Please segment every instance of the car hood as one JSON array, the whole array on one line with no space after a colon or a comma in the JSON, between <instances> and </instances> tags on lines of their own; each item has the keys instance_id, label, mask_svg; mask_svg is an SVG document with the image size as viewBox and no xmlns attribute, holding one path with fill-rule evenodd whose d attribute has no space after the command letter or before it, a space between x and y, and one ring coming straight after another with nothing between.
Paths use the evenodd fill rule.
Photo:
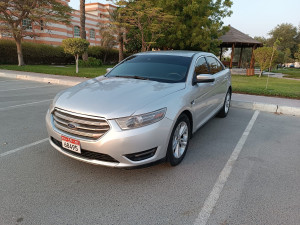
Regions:
<instances>
[{"instance_id":1,"label":"car hood","mask_svg":"<svg viewBox=\"0 0 300 225\"><path fill-rule=\"evenodd\" d=\"M108 78L102 77L89 80L66 90L66 91L60 93L55 100L54 105L56 107L70 111L88 115L103 117L110 119L130 116L136 111L158 99L185 88L185 83L162 83L154 81L122 78Z\"/></svg>"}]
</instances>

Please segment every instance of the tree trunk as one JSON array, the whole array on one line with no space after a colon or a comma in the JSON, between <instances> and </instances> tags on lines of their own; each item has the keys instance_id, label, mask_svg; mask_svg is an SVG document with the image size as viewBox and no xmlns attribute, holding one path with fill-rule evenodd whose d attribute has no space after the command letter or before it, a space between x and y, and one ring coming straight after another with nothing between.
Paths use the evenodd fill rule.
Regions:
<instances>
[{"instance_id":1,"label":"tree trunk","mask_svg":"<svg viewBox=\"0 0 300 225\"><path fill-rule=\"evenodd\" d=\"M86 33L85 24L86 20L85 11L85 0L80 0L80 25L81 27L80 32L80 36L81 38L86 40ZM86 51L84 54L83 52L82 59L85 61L89 60L88 59L88 54Z\"/></svg>"},{"instance_id":2,"label":"tree trunk","mask_svg":"<svg viewBox=\"0 0 300 225\"><path fill-rule=\"evenodd\" d=\"M79 54L78 56L77 54L75 58L76 62L76 73L78 73L79 72L78 67Z\"/></svg>"},{"instance_id":3,"label":"tree trunk","mask_svg":"<svg viewBox=\"0 0 300 225\"><path fill-rule=\"evenodd\" d=\"M25 64L24 62L22 50L21 39L15 40L16 42L17 49L18 61L18 66L24 66Z\"/></svg>"},{"instance_id":4,"label":"tree trunk","mask_svg":"<svg viewBox=\"0 0 300 225\"><path fill-rule=\"evenodd\" d=\"M86 61L88 60L88 52L87 51L83 53L82 58L85 62Z\"/></svg>"},{"instance_id":5,"label":"tree trunk","mask_svg":"<svg viewBox=\"0 0 300 225\"><path fill-rule=\"evenodd\" d=\"M124 50L123 52L124 47L124 43L123 34L121 33L119 33L119 62L121 62L124 58Z\"/></svg>"}]
</instances>

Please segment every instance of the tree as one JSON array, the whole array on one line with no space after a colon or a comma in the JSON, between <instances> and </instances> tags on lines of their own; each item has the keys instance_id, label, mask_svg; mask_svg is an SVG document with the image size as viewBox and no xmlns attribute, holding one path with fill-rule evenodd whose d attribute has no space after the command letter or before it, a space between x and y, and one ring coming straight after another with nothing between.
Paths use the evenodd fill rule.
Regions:
<instances>
[{"instance_id":1,"label":"tree","mask_svg":"<svg viewBox=\"0 0 300 225\"><path fill-rule=\"evenodd\" d=\"M210 51L218 54L220 41L217 39L230 29L223 26L223 18L231 15L232 11L230 9L232 5L232 0L161 0L157 0L157 5L163 8L164 12L174 16L174 26L164 31L164 36L159 43L162 46L174 49L182 49L193 50Z\"/></svg>"},{"instance_id":2,"label":"tree","mask_svg":"<svg viewBox=\"0 0 300 225\"><path fill-rule=\"evenodd\" d=\"M268 87L268 85L270 73L272 65L272 63L276 60L274 60L277 56L278 55L277 50L278 47L280 43L281 42L277 39L274 43L273 47L272 48L272 53L271 58L269 64L269 71L267 80L266 85L266 90Z\"/></svg>"},{"instance_id":3,"label":"tree","mask_svg":"<svg viewBox=\"0 0 300 225\"><path fill-rule=\"evenodd\" d=\"M284 55L284 63L289 63L293 62L293 59L291 58L292 54L290 49L288 47L286 50L285 48Z\"/></svg>"},{"instance_id":4,"label":"tree","mask_svg":"<svg viewBox=\"0 0 300 225\"><path fill-rule=\"evenodd\" d=\"M88 50L89 44L90 43L86 40L79 38L69 38L64 40L63 39L62 45L64 49L65 53L67 53L72 55L75 57L76 65L76 73L78 73L78 64L79 56L81 55Z\"/></svg>"},{"instance_id":5,"label":"tree","mask_svg":"<svg viewBox=\"0 0 300 225\"><path fill-rule=\"evenodd\" d=\"M101 23L99 24L101 37L103 38L103 35L106 35L106 37L110 36L114 42L118 42L119 54L119 62L123 60L124 58L124 44L126 32L126 24L124 23L122 15L120 11L120 8L117 9L109 11L109 20L110 22L105 24Z\"/></svg>"},{"instance_id":6,"label":"tree","mask_svg":"<svg viewBox=\"0 0 300 225\"><path fill-rule=\"evenodd\" d=\"M80 36L81 38L86 40L86 33L85 24L86 20L85 9L85 0L80 0L80 25L81 27L80 32ZM85 62L88 58L88 53L86 52L84 52L82 56L82 58Z\"/></svg>"},{"instance_id":7,"label":"tree","mask_svg":"<svg viewBox=\"0 0 300 225\"><path fill-rule=\"evenodd\" d=\"M300 63L300 44L298 44L298 48L294 55L295 59L299 61Z\"/></svg>"},{"instance_id":8,"label":"tree","mask_svg":"<svg viewBox=\"0 0 300 225\"><path fill-rule=\"evenodd\" d=\"M296 51L297 45L296 36L297 38L297 27L296 27L291 24L287 23L283 23L278 25L275 28L269 32L270 37L271 35L269 42L270 40L269 46L273 46L273 45L277 39L280 40L280 43L278 47L278 50L283 51L287 50L285 49L290 49L292 54Z\"/></svg>"},{"instance_id":9,"label":"tree","mask_svg":"<svg viewBox=\"0 0 300 225\"><path fill-rule=\"evenodd\" d=\"M106 30L102 29L100 29L100 34L101 38L100 42L100 46L104 48L103 63L106 63L107 57L111 49L115 47L117 43L116 41L116 37ZM120 59L120 53L119 55L119 61Z\"/></svg>"},{"instance_id":10,"label":"tree","mask_svg":"<svg viewBox=\"0 0 300 225\"><path fill-rule=\"evenodd\" d=\"M265 46L267 46L268 42L268 39L262 36L255 36L254 39L260 42Z\"/></svg>"},{"instance_id":11,"label":"tree","mask_svg":"<svg viewBox=\"0 0 300 225\"><path fill-rule=\"evenodd\" d=\"M130 28L132 29L128 29L126 33L126 38L125 47L127 52L135 54L136 53L140 52L140 51L142 48L141 39L140 41L139 34L139 30L136 28Z\"/></svg>"},{"instance_id":12,"label":"tree","mask_svg":"<svg viewBox=\"0 0 300 225\"><path fill-rule=\"evenodd\" d=\"M149 51L150 47L157 43L158 39L164 36L163 32L169 28L173 25L174 17L164 12L161 7L157 7L153 1L147 0L141 0L137 1L133 1L129 2L125 1L119 1L118 3L121 8L121 13L123 16L124 22L128 24L131 29L137 29L140 41L141 41L141 51Z\"/></svg>"},{"instance_id":13,"label":"tree","mask_svg":"<svg viewBox=\"0 0 300 225\"><path fill-rule=\"evenodd\" d=\"M260 67L260 71L261 71L259 76L260 78L264 70L268 68L274 61L274 54L278 54L276 52L276 50L273 54L273 49L272 47L262 47L255 50L254 51L255 60L257 61ZM273 55L273 57L272 58L272 53Z\"/></svg>"},{"instance_id":14,"label":"tree","mask_svg":"<svg viewBox=\"0 0 300 225\"><path fill-rule=\"evenodd\" d=\"M21 41L24 37L28 36L32 37L35 36L39 36L34 31L35 26L43 26L44 30L51 28L47 26L49 22L53 22L62 23L68 24L70 20L70 14L72 10L69 6L64 4L57 0L0 0L0 29L1 33L13 37L16 43L17 48L18 60L18 65L23 67L24 63Z\"/></svg>"}]
</instances>

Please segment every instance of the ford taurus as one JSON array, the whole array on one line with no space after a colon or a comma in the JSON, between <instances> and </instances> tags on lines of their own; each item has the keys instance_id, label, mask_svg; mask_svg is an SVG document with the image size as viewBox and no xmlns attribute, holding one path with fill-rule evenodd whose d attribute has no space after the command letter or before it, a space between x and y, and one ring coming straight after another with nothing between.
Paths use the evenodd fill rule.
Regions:
<instances>
[{"instance_id":1,"label":"ford taurus","mask_svg":"<svg viewBox=\"0 0 300 225\"><path fill-rule=\"evenodd\" d=\"M74 159L93 164L114 167L135 167L163 160L167 160L172 166L178 165L183 159L187 151L191 135L211 118L215 116L224 117L228 114L232 93L230 72L213 54L204 52L178 51L143 52L129 57L110 70L106 74L79 84L57 94L46 115L46 123L51 145L60 152Z\"/></svg>"}]
</instances>

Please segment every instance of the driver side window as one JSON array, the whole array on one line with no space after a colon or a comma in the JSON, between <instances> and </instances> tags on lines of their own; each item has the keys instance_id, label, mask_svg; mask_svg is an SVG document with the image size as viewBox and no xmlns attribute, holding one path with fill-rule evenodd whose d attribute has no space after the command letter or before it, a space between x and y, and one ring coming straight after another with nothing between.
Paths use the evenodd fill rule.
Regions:
<instances>
[{"instance_id":1,"label":"driver side window","mask_svg":"<svg viewBox=\"0 0 300 225\"><path fill-rule=\"evenodd\" d=\"M200 74L210 74L208 66L205 58L203 57L199 59L198 60L195 67L195 74L196 76Z\"/></svg>"}]
</instances>

